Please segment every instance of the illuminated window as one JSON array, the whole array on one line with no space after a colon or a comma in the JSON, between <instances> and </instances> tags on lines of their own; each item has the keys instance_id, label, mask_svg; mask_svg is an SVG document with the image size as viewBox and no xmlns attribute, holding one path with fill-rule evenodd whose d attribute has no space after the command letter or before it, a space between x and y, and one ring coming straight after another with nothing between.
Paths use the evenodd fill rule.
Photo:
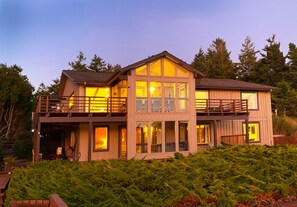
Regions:
<instances>
[{"instance_id":1,"label":"illuminated window","mask_svg":"<svg viewBox=\"0 0 297 207\"><path fill-rule=\"evenodd\" d=\"M171 61L165 58L164 61L164 76L170 77L174 77L176 75L175 72L176 74L175 70L176 72L175 68L175 64Z\"/></svg>"},{"instance_id":2,"label":"illuminated window","mask_svg":"<svg viewBox=\"0 0 297 207\"><path fill-rule=\"evenodd\" d=\"M164 83L164 89L165 97L164 102L165 100L164 106L165 112L170 112L174 111L175 107L175 83Z\"/></svg>"},{"instance_id":3,"label":"illuminated window","mask_svg":"<svg viewBox=\"0 0 297 207\"><path fill-rule=\"evenodd\" d=\"M148 126L147 122L136 122L136 153L147 153L147 149L148 131Z\"/></svg>"},{"instance_id":4,"label":"illuminated window","mask_svg":"<svg viewBox=\"0 0 297 207\"><path fill-rule=\"evenodd\" d=\"M141 81L136 81L136 112L143 112L147 111L147 95L148 97L147 88L147 82Z\"/></svg>"},{"instance_id":5,"label":"illuminated window","mask_svg":"<svg viewBox=\"0 0 297 207\"><path fill-rule=\"evenodd\" d=\"M94 149L95 151L106 150L108 150L108 127L97 127L95 128L95 132Z\"/></svg>"},{"instance_id":6,"label":"illuminated window","mask_svg":"<svg viewBox=\"0 0 297 207\"><path fill-rule=\"evenodd\" d=\"M200 144L205 144L210 142L210 125L208 124L200 124L196 126L197 136L197 143Z\"/></svg>"},{"instance_id":7,"label":"illuminated window","mask_svg":"<svg viewBox=\"0 0 297 207\"><path fill-rule=\"evenodd\" d=\"M178 96L178 111L188 111L188 84L186 83L177 83L177 88L178 92L177 90Z\"/></svg>"},{"instance_id":8,"label":"illuminated window","mask_svg":"<svg viewBox=\"0 0 297 207\"><path fill-rule=\"evenodd\" d=\"M69 109L71 109L74 105L74 94L73 94L69 97L68 104Z\"/></svg>"},{"instance_id":9,"label":"illuminated window","mask_svg":"<svg viewBox=\"0 0 297 207\"><path fill-rule=\"evenodd\" d=\"M153 76L161 76L161 60L158 60L149 64L150 71L150 75Z\"/></svg>"},{"instance_id":10,"label":"illuminated window","mask_svg":"<svg viewBox=\"0 0 297 207\"><path fill-rule=\"evenodd\" d=\"M259 123L248 123L249 139L250 142L258 142L260 141L259 130ZM243 133L246 134L246 125L247 124L243 123Z\"/></svg>"},{"instance_id":11,"label":"illuminated window","mask_svg":"<svg viewBox=\"0 0 297 207\"><path fill-rule=\"evenodd\" d=\"M147 75L147 65L143 65L145 66L142 66L138 68L136 68L136 75Z\"/></svg>"},{"instance_id":12,"label":"illuminated window","mask_svg":"<svg viewBox=\"0 0 297 207\"><path fill-rule=\"evenodd\" d=\"M189 75L189 74L188 70L184 69L180 67L178 67L177 70L177 77L188 77Z\"/></svg>"},{"instance_id":13,"label":"illuminated window","mask_svg":"<svg viewBox=\"0 0 297 207\"><path fill-rule=\"evenodd\" d=\"M86 100L85 109L87 112L107 112L108 110L107 100L110 96L110 88L96 87L86 87L85 92L86 96Z\"/></svg>"},{"instance_id":14,"label":"illuminated window","mask_svg":"<svg viewBox=\"0 0 297 207\"><path fill-rule=\"evenodd\" d=\"M248 100L248 109L258 109L257 93L258 92L241 92L241 99L244 100Z\"/></svg>"},{"instance_id":15,"label":"illuminated window","mask_svg":"<svg viewBox=\"0 0 297 207\"><path fill-rule=\"evenodd\" d=\"M162 108L161 99L162 101L162 86L161 82L150 82L150 97L151 103L150 108L151 106L151 112L161 112Z\"/></svg>"},{"instance_id":16,"label":"illuminated window","mask_svg":"<svg viewBox=\"0 0 297 207\"><path fill-rule=\"evenodd\" d=\"M208 98L208 90L197 90L196 92L195 90L196 105L196 109L206 109L206 105Z\"/></svg>"},{"instance_id":17,"label":"illuminated window","mask_svg":"<svg viewBox=\"0 0 297 207\"><path fill-rule=\"evenodd\" d=\"M162 152L162 123L158 121L151 123L151 152L154 153L158 152Z\"/></svg>"}]
</instances>

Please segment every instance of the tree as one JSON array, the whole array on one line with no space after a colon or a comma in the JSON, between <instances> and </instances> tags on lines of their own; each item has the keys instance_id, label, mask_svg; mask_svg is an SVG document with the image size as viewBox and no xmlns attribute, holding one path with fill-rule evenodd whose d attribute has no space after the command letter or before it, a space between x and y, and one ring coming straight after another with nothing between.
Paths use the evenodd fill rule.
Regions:
<instances>
[{"instance_id":1,"label":"tree","mask_svg":"<svg viewBox=\"0 0 297 207\"><path fill-rule=\"evenodd\" d=\"M292 88L290 83L284 80L282 80L276 85L279 90L277 90L273 93L272 94L272 105L274 110L277 110L277 114L280 115L284 115L293 116L297 117L297 110L296 112L297 104L297 91Z\"/></svg>"},{"instance_id":2,"label":"tree","mask_svg":"<svg viewBox=\"0 0 297 207\"><path fill-rule=\"evenodd\" d=\"M87 65L84 63L86 59L84 56L83 52L80 51L78 57L77 55L77 60L73 62L69 62L69 64L72 68L72 70L77 71L87 71Z\"/></svg>"},{"instance_id":3,"label":"tree","mask_svg":"<svg viewBox=\"0 0 297 207\"><path fill-rule=\"evenodd\" d=\"M253 71L255 68L257 64L257 56L256 58L257 51L255 51L255 48L253 43L250 37L248 35L242 45L241 53L239 55L239 63L236 64L236 78L240 80L247 81L251 80L250 79L251 71Z\"/></svg>"},{"instance_id":4,"label":"tree","mask_svg":"<svg viewBox=\"0 0 297 207\"><path fill-rule=\"evenodd\" d=\"M208 78L229 78L234 79L235 77L235 72L233 63L230 58L230 52L227 51L225 40L224 42L222 38L217 38L216 40L212 42L211 46L208 49L206 54L205 55L205 63L203 63L204 61L202 50L200 49L198 54L196 55L194 59L193 64L196 64L196 67L200 66L204 68L204 70L202 70Z\"/></svg>"},{"instance_id":5,"label":"tree","mask_svg":"<svg viewBox=\"0 0 297 207\"><path fill-rule=\"evenodd\" d=\"M200 48L198 52L195 56L191 64L191 66L202 72L206 74L207 70L206 72L205 67L206 58L204 52L202 48Z\"/></svg>"},{"instance_id":6,"label":"tree","mask_svg":"<svg viewBox=\"0 0 297 207\"><path fill-rule=\"evenodd\" d=\"M287 64L289 68L289 71L287 81L291 82L292 88L297 89L297 49L295 44L294 43L290 43L289 46L289 50L287 56L286 56L288 60Z\"/></svg>"},{"instance_id":7,"label":"tree","mask_svg":"<svg viewBox=\"0 0 297 207\"><path fill-rule=\"evenodd\" d=\"M95 54L92 60L91 61L90 66L89 64L88 68L90 71L98 72L102 71L106 71L106 64L104 60L100 57Z\"/></svg>"},{"instance_id":8,"label":"tree","mask_svg":"<svg viewBox=\"0 0 297 207\"><path fill-rule=\"evenodd\" d=\"M121 65L117 64L113 66L113 65L108 63L106 69L107 72L115 72L120 70L121 69Z\"/></svg>"},{"instance_id":9,"label":"tree","mask_svg":"<svg viewBox=\"0 0 297 207\"><path fill-rule=\"evenodd\" d=\"M0 64L0 123L0 139L4 142L8 142L15 143L19 139L23 138L22 135L30 132L31 128L31 116L33 100L33 96L32 94L34 90L33 86L29 82L26 76L21 75L22 69L18 66L14 65L9 67L3 64Z\"/></svg>"},{"instance_id":10,"label":"tree","mask_svg":"<svg viewBox=\"0 0 297 207\"><path fill-rule=\"evenodd\" d=\"M286 80L288 77L289 68L286 65L285 58L283 54L280 50L280 43L276 42L275 39L275 35L272 36L272 37L266 40L269 43L263 48L264 53L260 53L262 57L258 62L257 66L255 68L251 73L251 81L253 82L274 86L276 86L278 82L282 80Z\"/></svg>"},{"instance_id":11,"label":"tree","mask_svg":"<svg viewBox=\"0 0 297 207\"><path fill-rule=\"evenodd\" d=\"M47 88L48 93L52 95L54 94L58 94L60 85L60 80L61 79L57 78L52 80L54 82L49 86Z\"/></svg>"}]
</instances>

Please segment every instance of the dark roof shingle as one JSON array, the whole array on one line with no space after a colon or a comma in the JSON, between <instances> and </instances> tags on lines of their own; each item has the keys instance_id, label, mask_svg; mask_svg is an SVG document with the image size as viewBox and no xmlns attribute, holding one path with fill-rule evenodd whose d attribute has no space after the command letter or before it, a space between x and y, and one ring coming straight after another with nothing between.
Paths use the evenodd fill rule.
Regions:
<instances>
[{"instance_id":1,"label":"dark roof shingle","mask_svg":"<svg viewBox=\"0 0 297 207\"><path fill-rule=\"evenodd\" d=\"M85 83L85 82L90 84L99 83L107 83L107 81L116 73L110 72L96 72L88 71L84 72L69 70L63 70L63 72L62 73L71 80L76 83Z\"/></svg>"},{"instance_id":2,"label":"dark roof shingle","mask_svg":"<svg viewBox=\"0 0 297 207\"><path fill-rule=\"evenodd\" d=\"M203 78L199 81L200 80L196 80L196 89L216 89L241 90L260 91L267 91L276 90L277 88L270 86L259 84L241 81L237 80L227 79L213 79Z\"/></svg>"}]
</instances>

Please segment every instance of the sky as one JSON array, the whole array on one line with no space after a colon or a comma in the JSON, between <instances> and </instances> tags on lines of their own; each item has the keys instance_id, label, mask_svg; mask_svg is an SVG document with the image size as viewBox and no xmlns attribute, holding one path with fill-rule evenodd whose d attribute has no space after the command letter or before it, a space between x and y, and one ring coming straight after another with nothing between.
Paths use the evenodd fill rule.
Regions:
<instances>
[{"instance_id":1,"label":"sky","mask_svg":"<svg viewBox=\"0 0 297 207\"><path fill-rule=\"evenodd\" d=\"M50 85L53 79L60 78L62 70L70 69L68 63L76 60L80 50L86 55L88 65L95 54L104 59L106 63L119 64L123 67L165 50L190 64L201 47L205 52L216 38L221 38L225 41L232 60L236 62L244 41L247 36L251 37L256 50L262 50L267 43L267 39L276 33L276 41L281 43L281 49L286 55L289 42L297 44L297 0L291 0L0 0L0 62L9 66L16 64L23 69L22 74L27 76L31 84L37 89L40 83Z\"/></svg>"}]
</instances>

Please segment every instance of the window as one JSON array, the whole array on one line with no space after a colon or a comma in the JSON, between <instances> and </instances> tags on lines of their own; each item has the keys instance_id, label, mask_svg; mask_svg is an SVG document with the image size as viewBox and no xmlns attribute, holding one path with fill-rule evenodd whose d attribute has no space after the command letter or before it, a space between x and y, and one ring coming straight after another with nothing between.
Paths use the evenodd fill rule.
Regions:
<instances>
[{"instance_id":1,"label":"window","mask_svg":"<svg viewBox=\"0 0 297 207\"><path fill-rule=\"evenodd\" d=\"M258 109L257 93L258 92L241 92L241 99L244 100L248 100L248 109Z\"/></svg>"},{"instance_id":2,"label":"window","mask_svg":"<svg viewBox=\"0 0 297 207\"><path fill-rule=\"evenodd\" d=\"M186 122L179 122L179 151L187 151L188 149L188 123Z\"/></svg>"},{"instance_id":3,"label":"window","mask_svg":"<svg viewBox=\"0 0 297 207\"><path fill-rule=\"evenodd\" d=\"M176 72L175 68L175 64L171 61L165 58L164 61L164 76L171 77L175 77L176 73L175 70Z\"/></svg>"},{"instance_id":4,"label":"window","mask_svg":"<svg viewBox=\"0 0 297 207\"><path fill-rule=\"evenodd\" d=\"M210 142L210 125L208 124L200 124L196 126L197 134L197 144L206 144Z\"/></svg>"},{"instance_id":5,"label":"window","mask_svg":"<svg viewBox=\"0 0 297 207\"><path fill-rule=\"evenodd\" d=\"M147 65L143 65L145 66L142 66L138 68L136 68L136 75L143 75L143 76L147 75Z\"/></svg>"},{"instance_id":6,"label":"window","mask_svg":"<svg viewBox=\"0 0 297 207\"><path fill-rule=\"evenodd\" d=\"M173 121L165 121L165 147L166 145L165 150L167 152L174 152L175 150L175 122Z\"/></svg>"},{"instance_id":7,"label":"window","mask_svg":"<svg viewBox=\"0 0 297 207\"><path fill-rule=\"evenodd\" d=\"M147 122L136 122L136 153L147 153L147 149L148 131L148 126Z\"/></svg>"},{"instance_id":8,"label":"window","mask_svg":"<svg viewBox=\"0 0 297 207\"><path fill-rule=\"evenodd\" d=\"M68 100L68 105L69 109L72 109L74 105L74 93L72 93Z\"/></svg>"},{"instance_id":9,"label":"window","mask_svg":"<svg viewBox=\"0 0 297 207\"><path fill-rule=\"evenodd\" d=\"M86 101L85 108L86 112L107 112L108 110L107 100L110 96L110 90L109 88L97 87L86 87L85 92L86 97Z\"/></svg>"},{"instance_id":10,"label":"window","mask_svg":"<svg viewBox=\"0 0 297 207\"><path fill-rule=\"evenodd\" d=\"M150 75L153 76L161 76L161 60L158 60L149 64L150 71Z\"/></svg>"},{"instance_id":11,"label":"window","mask_svg":"<svg viewBox=\"0 0 297 207\"><path fill-rule=\"evenodd\" d=\"M177 77L188 77L189 76L189 72L187 70L180 67L177 67Z\"/></svg>"},{"instance_id":12,"label":"window","mask_svg":"<svg viewBox=\"0 0 297 207\"><path fill-rule=\"evenodd\" d=\"M151 152L154 153L158 152L162 152L162 123L158 121L154 122L152 122L151 127Z\"/></svg>"},{"instance_id":13,"label":"window","mask_svg":"<svg viewBox=\"0 0 297 207\"><path fill-rule=\"evenodd\" d=\"M161 82L150 82L150 99L151 103L150 108L151 106L151 112L161 112L162 108L161 99L162 101L162 87Z\"/></svg>"},{"instance_id":14,"label":"window","mask_svg":"<svg viewBox=\"0 0 297 207\"><path fill-rule=\"evenodd\" d=\"M177 83L177 88L178 92L177 90L178 96L178 111L184 112L182 111L188 111L188 84L186 83Z\"/></svg>"},{"instance_id":15,"label":"window","mask_svg":"<svg viewBox=\"0 0 297 207\"><path fill-rule=\"evenodd\" d=\"M196 104L196 108L197 110L201 110L202 108L202 110L206 109L207 105L207 101L209 96L208 94L208 90L199 90L195 91Z\"/></svg>"},{"instance_id":16,"label":"window","mask_svg":"<svg viewBox=\"0 0 297 207\"><path fill-rule=\"evenodd\" d=\"M136 112L146 112L147 110L147 82L141 81L136 81Z\"/></svg>"},{"instance_id":17,"label":"window","mask_svg":"<svg viewBox=\"0 0 297 207\"><path fill-rule=\"evenodd\" d=\"M95 132L94 149L95 151L108 150L109 145L108 140L108 127L97 127L95 128Z\"/></svg>"},{"instance_id":18,"label":"window","mask_svg":"<svg viewBox=\"0 0 297 207\"><path fill-rule=\"evenodd\" d=\"M175 108L175 83L164 83L164 89L165 97L164 102L165 100L164 106L165 112L173 112Z\"/></svg>"},{"instance_id":19,"label":"window","mask_svg":"<svg viewBox=\"0 0 297 207\"><path fill-rule=\"evenodd\" d=\"M259 123L248 123L249 140L251 142L258 142L260 141L259 130ZM246 134L246 125L247 124L243 123L243 133Z\"/></svg>"}]
</instances>

